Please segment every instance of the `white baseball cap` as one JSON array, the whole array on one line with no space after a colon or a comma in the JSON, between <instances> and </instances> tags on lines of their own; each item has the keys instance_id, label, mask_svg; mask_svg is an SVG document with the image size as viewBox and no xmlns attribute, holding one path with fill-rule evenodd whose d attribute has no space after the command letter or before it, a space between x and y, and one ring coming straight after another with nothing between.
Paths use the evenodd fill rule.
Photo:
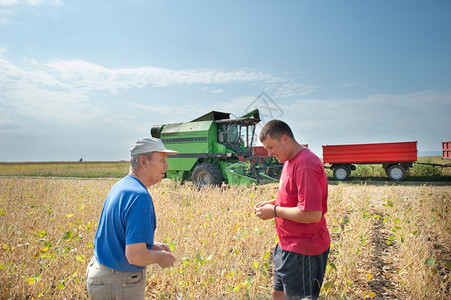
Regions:
<instances>
[{"instance_id":1,"label":"white baseball cap","mask_svg":"<svg viewBox=\"0 0 451 300\"><path fill-rule=\"evenodd\" d=\"M150 137L146 137L139 140L135 142L135 144L130 148L131 156L135 155L153 152L163 152L168 154L169 155L175 155L179 153L179 152L172 150L170 150L166 149L161 140L157 138Z\"/></svg>"}]
</instances>

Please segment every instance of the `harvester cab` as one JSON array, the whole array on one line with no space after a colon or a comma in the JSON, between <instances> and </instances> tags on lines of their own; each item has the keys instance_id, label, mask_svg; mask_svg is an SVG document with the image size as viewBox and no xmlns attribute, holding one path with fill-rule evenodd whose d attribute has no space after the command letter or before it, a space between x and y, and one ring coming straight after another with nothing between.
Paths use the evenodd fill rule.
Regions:
<instances>
[{"instance_id":1,"label":"harvester cab","mask_svg":"<svg viewBox=\"0 0 451 300\"><path fill-rule=\"evenodd\" d=\"M197 186L214 185L219 185L223 182L230 184L245 184L275 182L279 179L267 175L265 166L256 165L254 160L246 159L252 156L252 149L255 139L255 127L260 121L259 111L256 109L238 118L230 119L230 113L212 111L189 122L152 126L151 135L161 139L167 148L178 151L179 155L172 155L167 159L169 168L166 172L166 177L178 180L192 180Z\"/></svg>"},{"instance_id":2,"label":"harvester cab","mask_svg":"<svg viewBox=\"0 0 451 300\"><path fill-rule=\"evenodd\" d=\"M246 115L236 119L224 119L216 120L218 135L218 142L234 152L235 155L239 157L248 157L252 155L252 147L254 142L255 126L260 121L258 111L249 117Z\"/></svg>"}]
</instances>

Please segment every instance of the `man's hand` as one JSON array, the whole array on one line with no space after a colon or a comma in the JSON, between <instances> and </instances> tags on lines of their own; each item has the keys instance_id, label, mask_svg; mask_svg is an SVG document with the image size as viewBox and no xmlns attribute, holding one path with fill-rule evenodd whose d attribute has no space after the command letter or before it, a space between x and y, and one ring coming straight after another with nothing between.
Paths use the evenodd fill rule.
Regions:
<instances>
[{"instance_id":1,"label":"man's hand","mask_svg":"<svg viewBox=\"0 0 451 300\"><path fill-rule=\"evenodd\" d=\"M175 257L169 252L165 251L157 251L160 253L160 257L157 262L159 266L163 268L167 268L173 266L175 261Z\"/></svg>"},{"instance_id":2,"label":"man's hand","mask_svg":"<svg viewBox=\"0 0 451 300\"><path fill-rule=\"evenodd\" d=\"M271 201L264 201L257 203L257 204L254 209L254 212L256 216L263 220L266 220L274 218L274 205L275 201L273 200Z\"/></svg>"},{"instance_id":3,"label":"man's hand","mask_svg":"<svg viewBox=\"0 0 451 300\"><path fill-rule=\"evenodd\" d=\"M173 266L175 259L175 257L170 253L172 252L167 244L162 243L158 242L154 242L154 244L152 247L152 251L157 251L161 252L161 256L162 258L157 262L160 267L165 268Z\"/></svg>"},{"instance_id":4,"label":"man's hand","mask_svg":"<svg viewBox=\"0 0 451 300\"><path fill-rule=\"evenodd\" d=\"M152 246L152 250L163 251L172 252L167 244L162 243L158 242L154 242L154 245Z\"/></svg>"},{"instance_id":5,"label":"man's hand","mask_svg":"<svg viewBox=\"0 0 451 300\"><path fill-rule=\"evenodd\" d=\"M275 204L275 200L272 200L268 201L262 201L256 204L254 208L254 210L267 204L271 204L273 205Z\"/></svg>"},{"instance_id":6,"label":"man's hand","mask_svg":"<svg viewBox=\"0 0 451 300\"><path fill-rule=\"evenodd\" d=\"M156 263L163 268L169 267L173 265L175 261L175 257L171 253L171 252L168 246L162 243L155 243L151 250L147 249L146 244L144 243L138 243L134 244L130 244L126 245L125 252L126 257L129 263L134 265L141 266L145 266Z\"/></svg>"},{"instance_id":7,"label":"man's hand","mask_svg":"<svg viewBox=\"0 0 451 300\"><path fill-rule=\"evenodd\" d=\"M321 219L322 215L322 211L303 211L296 207L285 207L277 206L277 217L286 219L300 223L318 223ZM266 201L260 202L254 207L254 212L256 216L263 220L275 218L274 208L275 204L275 200L270 201Z\"/></svg>"}]
</instances>

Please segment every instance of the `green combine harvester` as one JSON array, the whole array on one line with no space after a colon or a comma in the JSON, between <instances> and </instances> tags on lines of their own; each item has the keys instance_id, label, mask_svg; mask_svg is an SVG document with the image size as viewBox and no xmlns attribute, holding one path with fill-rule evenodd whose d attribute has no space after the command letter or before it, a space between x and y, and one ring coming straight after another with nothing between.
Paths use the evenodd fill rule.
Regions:
<instances>
[{"instance_id":1,"label":"green combine harvester","mask_svg":"<svg viewBox=\"0 0 451 300\"><path fill-rule=\"evenodd\" d=\"M255 127L261 120L257 109L238 118L230 119L230 113L212 111L190 122L161 125L156 125L151 128L151 135L162 140L166 148L178 151L179 155L172 155L167 158L169 168L166 172L166 177L181 181L190 180L195 184L199 186L214 185L218 186L224 183L231 185L252 184L261 184L277 182L280 175L281 165L271 156L252 156L252 151L255 135Z\"/></svg>"}]
</instances>

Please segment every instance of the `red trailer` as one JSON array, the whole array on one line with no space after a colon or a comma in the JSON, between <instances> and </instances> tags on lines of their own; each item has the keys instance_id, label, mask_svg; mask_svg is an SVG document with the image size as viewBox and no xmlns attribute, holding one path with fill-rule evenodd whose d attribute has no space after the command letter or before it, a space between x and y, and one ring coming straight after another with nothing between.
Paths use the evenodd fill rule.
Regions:
<instances>
[{"instance_id":1,"label":"red trailer","mask_svg":"<svg viewBox=\"0 0 451 300\"><path fill-rule=\"evenodd\" d=\"M329 168L333 170L334 178L338 180L346 180L350 175L351 171L356 169L355 164L382 164L388 177L392 180L396 181L400 181L404 179L406 175L406 170L414 164L417 160L417 141L412 142L381 143L371 144L334 145L323 145L323 163L330 164Z\"/></svg>"},{"instance_id":2,"label":"red trailer","mask_svg":"<svg viewBox=\"0 0 451 300\"><path fill-rule=\"evenodd\" d=\"M446 141L448 142L442 142L442 158L445 159L451 160L451 141Z\"/></svg>"}]
</instances>

